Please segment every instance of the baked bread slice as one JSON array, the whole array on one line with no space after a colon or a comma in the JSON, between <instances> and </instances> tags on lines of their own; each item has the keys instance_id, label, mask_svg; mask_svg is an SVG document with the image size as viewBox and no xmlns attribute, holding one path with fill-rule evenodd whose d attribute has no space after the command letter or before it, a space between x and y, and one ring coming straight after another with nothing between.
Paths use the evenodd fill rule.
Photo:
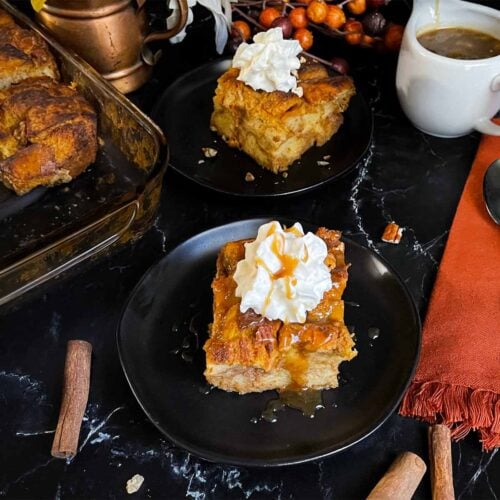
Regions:
<instances>
[{"instance_id":1,"label":"baked bread slice","mask_svg":"<svg viewBox=\"0 0 500 500\"><path fill-rule=\"evenodd\" d=\"M46 44L37 34L32 31L23 29L16 24L11 16L3 10L0 9L0 89L4 89L15 83L19 82L25 79L30 78L46 76L55 80L59 80L59 74L56 63Z\"/></svg>"},{"instance_id":2,"label":"baked bread slice","mask_svg":"<svg viewBox=\"0 0 500 500\"><path fill-rule=\"evenodd\" d=\"M272 92L256 91L238 79L239 69L231 68L219 78L214 98L214 108L211 118L211 127L221 135L228 145L242 150L254 159L259 165L276 173L287 170L289 166L311 147L324 145L339 128L343 121L342 113L347 109L350 99L355 93L355 88L351 79L346 76L330 77L325 67L318 63L305 62L298 71L298 85L303 88L303 96L299 97L295 93L276 91Z\"/></svg>"},{"instance_id":3,"label":"baked bread slice","mask_svg":"<svg viewBox=\"0 0 500 500\"><path fill-rule=\"evenodd\" d=\"M216 275L212 283L214 297L213 308L213 322L210 328L209 337L204 346L206 353L206 364L205 377L209 383L221 389L240 393L259 392L274 389L319 389L334 388L338 386L338 369L341 362L350 360L356 356L353 339L344 323L344 305L341 297L346 286L348 275L344 255L344 245L340 240L341 232L321 228L315 233L327 244L328 254L325 262L330 269L334 286L324 294L323 298L316 308L308 313L306 323L285 323L278 320L269 320L251 310L244 313L239 312L241 299L235 296L236 284L233 277L238 262L244 258L246 240L227 243L220 251L217 261Z\"/></svg>"},{"instance_id":4,"label":"baked bread slice","mask_svg":"<svg viewBox=\"0 0 500 500\"><path fill-rule=\"evenodd\" d=\"M46 77L35 79L27 79L0 92L0 180L19 195L25 194L37 186L49 186L70 181L85 170L95 159L97 148L97 121L95 112L88 102L75 90Z\"/></svg>"}]
</instances>

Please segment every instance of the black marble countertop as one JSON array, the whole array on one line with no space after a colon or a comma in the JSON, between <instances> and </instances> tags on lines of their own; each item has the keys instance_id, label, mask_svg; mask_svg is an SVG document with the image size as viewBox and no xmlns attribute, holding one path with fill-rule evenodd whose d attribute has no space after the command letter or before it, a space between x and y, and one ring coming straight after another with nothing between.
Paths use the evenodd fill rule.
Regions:
<instances>
[{"instance_id":1,"label":"black marble countertop","mask_svg":"<svg viewBox=\"0 0 500 500\"><path fill-rule=\"evenodd\" d=\"M151 230L140 241L44 286L0 311L0 495L12 498L107 498L126 497L125 482L137 473L146 479L135 498L234 498L327 499L364 498L400 451L410 450L427 459L426 425L394 414L376 432L354 447L324 460L283 468L261 469L227 466L204 462L167 442L147 419L131 393L119 363L114 334L125 299L146 269L179 243L205 229L236 220L260 216L288 216L343 230L346 234L384 256L402 276L423 315L455 211L480 138L475 134L457 139L446 140L430 137L414 129L403 115L395 97L394 80L395 61L370 54L350 55L355 80L372 106L375 119L374 141L369 154L356 170L338 181L303 196L282 199L244 200L217 195L191 184L171 171L167 172L158 216ZM70 338L88 339L94 347L90 397L81 432L79 453L71 462L52 458L50 451L58 415L66 345ZM500 466L495 453L483 453L475 434L452 446L456 497L496 499L500 492ZM150 84L131 97L146 111L173 77L211 56L212 47L198 43L193 29L192 42L168 48ZM386 222L394 220L406 230L398 246L382 243L380 237ZM427 473L414 498L430 498L430 484Z\"/></svg>"}]
</instances>

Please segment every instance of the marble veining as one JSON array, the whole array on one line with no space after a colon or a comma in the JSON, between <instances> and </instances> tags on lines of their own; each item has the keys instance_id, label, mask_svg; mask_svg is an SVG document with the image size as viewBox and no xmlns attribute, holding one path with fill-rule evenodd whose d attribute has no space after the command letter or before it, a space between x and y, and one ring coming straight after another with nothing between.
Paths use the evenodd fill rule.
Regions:
<instances>
[{"instance_id":1,"label":"marble veining","mask_svg":"<svg viewBox=\"0 0 500 500\"><path fill-rule=\"evenodd\" d=\"M44 462L39 464L32 468L28 470L13 480L7 483L0 491L0 495L7 495L12 487L16 485L37 472L46 467L53 462L56 458L50 458Z\"/></svg>"},{"instance_id":2,"label":"marble veining","mask_svg":"<svg viewBox=\"0 0 500 500\"><path fill-rule=\"evenodd\" d=\"M33 436L38 436L48 434L53 434L55 433L55 429L51 429L53 430L46 430L30 432L26 432L20 431L16 432L16 436L28 437Z\"/></svg>"},{"instance_id":3,"label":"marble veining","mask_svg":"<svg viewBox=\"0 0 500 500\"><path fill-rule=\"evenodd\" d=\"M367 154L359 167L358 175L357 176L352 184L349 199L354 217L356 228L359 232L359 234L363 235L367 246L378 253L378 250L364 226L363 220L360 214L361 201L359 197L360 188L363 182L370 179L369 174L369 167L374 156L375 144L373 141Z\"/></svg>"},{"instance_id":4,"label":"marble veining","mask_svg":"<svg viewBox=\"0 0 500 500\"><path fill-rule=\"evenodd\" d=\"M463 498L466 493L470 493L473 487L481 476L484 475L486 479L487 484L493 498L496 500L497 498L496 494L490 482L488 471L488 468L494 459L498 451L498 447L489 453L481 455L477 468L472 475L470 479L467 483L465 487L462 491L458 493L457 498L459 500Z\"/></svg>"},{"instance_id":5,"label":"marble veining","mask_svg":"<svg viewBox=\"0 0 500 500\"><path fill-rule=\"evenodd\" d=\"M325 476L324 467L326 466L321 461L317 463L318 471L318 481L321 493L321 497L326 500L333 498L333 486L327 483L324 476Z\"/></svg>"},{"instance_id":6,"label":"marble veining","mask_svg":"<svg viewBox=\"0 0 500 500\"><path fill-rule=\"evenodd\" d=\"M163 254L165 254L167 251L166 245L167 241L167 236L165 231L160 225L160 217L157 217L153 223L153 227L156 232L157 232L160 238L160 246Z\"/></svg>"},{"instance_id":7,"label":"marble veining","mask_svg":"<svg viewBox=\"0 0 500 500\"><path fill-rule=\"evenodd\" d=\"M94 416L97 412L99 407L96 405L89 405L87 409L86 414L83 420L87 433L82 442L79 448L80 453L90 440L90 444L100 443L109 439L112 439L110 434L100 432L100 430L104 428L115 413L124 409L124 407L120 406L114 409L103 418L101 418ZM92 437L98 433L96 438Z\"/></svg>"},{"instance_id":8,"label":"marble veining","mask_svg":"<svg viewBox=\"0 0 500 500\"><path fill-rule=\"evenodd\" d=\"M54 311L52 315L52 316L49 328L49 334L54 342L58 342L60 333L61 325L61 316L58 312Z\"/></svg>"},{"instance_id":9,"label":"marble veining","mask_svg":"<svg viewBox=\"0 0 500 500\"><path fill-rule=\"evenodd\" d=\"M40 403L47 399L46 395L44 392L44 387L42 382L27 374L23 374L12 372L0 371L0 379L5 379L9 382L16 384L26 397L34 397L34 403ZM5 393L2 398L6 399Z\"/></svg>"}]
</instances>

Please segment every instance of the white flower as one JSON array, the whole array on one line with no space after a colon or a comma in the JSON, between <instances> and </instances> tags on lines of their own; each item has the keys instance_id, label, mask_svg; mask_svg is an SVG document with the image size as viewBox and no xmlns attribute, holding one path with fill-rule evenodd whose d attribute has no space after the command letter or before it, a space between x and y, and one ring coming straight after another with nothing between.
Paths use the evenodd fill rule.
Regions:
<instances>
[{"instance_id":1,"label":"white flower","mask_svg":"<svg viewBox=\"0 0 500 500\"><path fill-rule=\"evenodd\" d=\"M188 19L186 25L182 31L170 39L171 43L178 43L184 40L186 33L186 27L193 22L193 18L192 7L198 3L212 12L215 20L215 37L216 49L219 54L222 53L226 44L230 27L232 22L232 14L230 0L187 0L189 9L188 14ZM176 0L172 7L172 13L167 19L167 28L170 29L175 25L179 16L179 8Z\"/></svg>"}]
</instances>

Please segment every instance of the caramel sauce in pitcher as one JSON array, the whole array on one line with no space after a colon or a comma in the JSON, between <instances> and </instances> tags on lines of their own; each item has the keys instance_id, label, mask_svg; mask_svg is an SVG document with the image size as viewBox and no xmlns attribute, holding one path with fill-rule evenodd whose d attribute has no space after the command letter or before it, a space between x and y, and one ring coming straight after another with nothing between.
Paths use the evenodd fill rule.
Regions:
<instances>
[{"instance_id":1,"label":"caramel sauce in pitcher","mask_svg":"<svg viewBox=\"0 0 500 500\"><path fill-rule=\"evenodd\" d=\"M500 40L486 33L472 29L461 27L447 27L434 29L421 33L417 38L420 44L428 50L442 56L454 59L470 60L490 58L500 55Z\"/></svg>"}]
</instances>

